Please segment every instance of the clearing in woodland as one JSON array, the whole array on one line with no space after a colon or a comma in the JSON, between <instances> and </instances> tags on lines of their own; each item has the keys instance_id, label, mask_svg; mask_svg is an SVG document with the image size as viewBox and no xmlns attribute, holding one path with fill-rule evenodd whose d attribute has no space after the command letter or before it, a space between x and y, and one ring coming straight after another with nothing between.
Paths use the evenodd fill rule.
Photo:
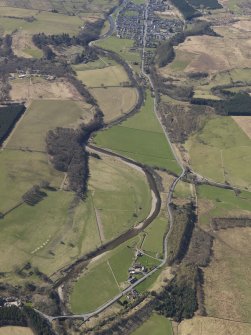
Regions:
<instances>
[{"instance_id":1,"label":"clearing in woodland","mask_svg":"<svg viewBox=\"0 0 251 335\"><path fill-rule=\"evenodd\" d=\"M138 98L138 94L136 89L131 87L108 87L106 88L96 88L90 90L92 94L96 99L101 109L104 114L104 121L107 123L118 118L119 117L131 111L136 104Z\"/></svg>"}]
</instances>

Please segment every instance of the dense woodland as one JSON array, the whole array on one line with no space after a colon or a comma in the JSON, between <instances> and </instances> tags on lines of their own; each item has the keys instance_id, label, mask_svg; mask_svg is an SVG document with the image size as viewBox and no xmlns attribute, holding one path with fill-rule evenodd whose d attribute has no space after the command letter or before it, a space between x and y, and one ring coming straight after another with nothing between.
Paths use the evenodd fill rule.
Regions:
<instances>
[{"instance_id":1,"label":"dense woodland","mask_svg":"<svg viewBox=\"0 0 251 335\"><path fill-rule=\"evenodd\" d=\"M192 104L204 105L208 105L209 106L214 107L216 112L221 115L238 116L246 116L251 115L251 98L249 94L244 92L241 92L236 94L229 96L231 97L226 100L215 100L196 98L192 98L191 101Z\"/></svg>"},{"instance_id":2,"label":"dense woodland","mask_svg":"<svg viewBox=\"0 0 251 335\"><path fill-rule=\"evenodd\" d=\"M182 206L178 206L172 203L173 218L174 222L171 232L168 245L168 257L167 261L169 265L181 262L185 255L188 249L195 223L197 218L196 217L194 205L191 203Z\"/></svg>"},{"instance_id":3,"label":"dense woodland","mask_svg":"<svg viewBox=\"0 0 251 335\"><path fill-rule=\"evenodd\" d=\"M0 146L3 142L8 136L13 127L17 121L25 111L25 106L21 104L12 104L0 107Z\"/></svg>"},{"instance_id":4,"label":"dense woodland","mask_svg":"<svg viewBox=\"0 0 251 335\"><path fill-rule=\"evenodd\" d=\"M2 326L13 325L26 327L30 327L33 331L35 335L55 335L48 322L39 314L29 307L24 307L20 308L13 306L9 307L0 307L0 325Z\"/></svg>"},{"instance_id":5,"label":"dense woodland","mask_svg":"<svg viewBox=\"0 0 251 335\"><path fill-rule=\"evenodd\" d=\"M12 46L12 39L11 35L7 35L4 37L0 37L0 57L8 57L13 54L11 46Z\"/></svg>"},{"instance_id":6,"label":"dense woodland","mask_svg":"<svg viewBox=\"0 0 251 335\"><path fill-rule=\"evenodd\" d=\"M216 0L187 0L188 2L189 3L196 8L200 9L201 8L215 9L219 9L223 8L221 4Z\"/></svg>"},{"instance_id":7,"label":"dense woodland","mask_svg":"<svg viewBox=\"0 0 251 335\"><path fill-rule=\"evenodd\" d=\"M161 293L157 295L156 307L155 308L158 313L167 317L172 317L175 321L179 322L183 319L188 319L193 317L194 313L197 309L196 285L197 269L196 267L186 266L182 266L178 271L177 275L165 289Z\"/></svg>"},{"instance_id":8,"label":"dense woodland","mask_svg":"<svg viewBox=\"0 0 251 335\"><path fill-rule=\"evenodd\" d=\"M54 130L50 130L47 134L46 141L47 151L50 156L55 169L67 173L69 189L77 193L80 197L84 196L87 189L87 182L89 174L88 163L88 154L85 150L84 145L88 140L91 133L96 130L102 127L102 118L97 116L93 122L86 126L83 125L76 130L71 128L57 128Z\"/></svg>"},{"instance_id":9,"label":"dense woodland","mask_svg":"<svg viewBox=\"0 0 251 335\"><path fill-rule=\"evenodd\" d=\"M188 1L184 0L171 0L174 6L177 7L182 14L186 20L190 20L201 15L197 10L188 3Z\"/></svg>"}]
</instances>

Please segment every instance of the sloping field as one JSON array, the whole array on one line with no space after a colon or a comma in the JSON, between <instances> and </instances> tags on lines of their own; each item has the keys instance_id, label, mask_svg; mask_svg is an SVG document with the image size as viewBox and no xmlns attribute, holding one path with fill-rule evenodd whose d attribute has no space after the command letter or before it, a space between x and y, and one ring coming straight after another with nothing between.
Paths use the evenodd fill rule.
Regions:
<instances>
[{"instance_id":1,"label":"sloping field","mask_svg":"<svg viewBox=\"0 0 251 335\"><path fill-rule=\"evenodd\" d=\"M129 80L127 75L125 71L122 66L118 65L112 65L114 66L109 66L104 68L98 69L81 71L77 71L77 75L79 80L80 80L87 86L91 88L92 87L100 87L119 86L123 84L124 82L128 82Z\"/></svg>"},{"instance_id":2,"label":"sloping field","mask_svg":"<svg viewBox=\"0 0 251 335\"><path fill-rule=\"evenodd\" d=\"M78 92L75 87L66 81L60 80L49 81L43 78L39 77L32 77L30 78L25 78L21 79L17 78L11 81L11 86L12 86L10 94L13 100L31 101L29 100L43 99L64 100L68 99L77 100L81 100L83 99Z\"/></svg>"},{"instance_id":3,"label":"sloping field","mask_svg":"<svg viewBox=\"0 0 251 335\"><path fill-rule=\"evenodd\" d=\"M251 303L250 286L251 266L250 255L251 249L250 245L251 233L251 228L232 228L230 229L217 231L214 242L213 249L213 257L211 263L204 271L204 281L205 303L206 309L209 316L251 323Z\"/></svg>"},{"instance_id":4,"label":"sloping field","mask_svg":"<svg viewBox=\"0 0 251 335\"><path fill-rule=\"evenodd\" d=\"M34 334L31 329L26 327L11 326L8 326L4 327L0 327L0 335L32 335Z\"/></svg>"},{"instance_id":5,"label":"sloping field","mask_svg":"<svg viewBox=\"0 0 251 335\"><path fill-rule=\"evenodd\" d=\"M191 166L197 172L204 176L220 182L228 181L231 184L243 187L251 187L251 172L250 168L251 158L251 141L247 136L230 117L216 117L216 118L209 120L201 131L190 137L186 143L186 147L189 153Z\"/></svg>"},{"instance_id":6,"label":"sloping field","mask_svg":"<svg viewBox=\"0 0 251 335\"><path fill-rule=\"evenodd\" d=\"M180 323L178 327L178 335L236 335L246 335L251 333L251 325L249 324L242 323L231 321L226 320L222 320L210 317L203 317L197 316L190 320L185 320Z\"/></svg>"},{"instance_id":7,"label":"sloping field","mask_svg":"<svg viewBox=\"0 0 251 335\"><path fill-rule=\"evenodd\" d=\"M27 110L22 120L14 131L8 143L7 148L11 149L28 148L32 150L38 150L45 151L45 138L48 130L58 127L75 127L81 121L88 120L90 115L88 105L84 103L65 100L35 100Z\"/></svg>"},{"instance_id":8,"label":"sloping field","mask_svg":"<svg viewBox=\"0 0 251 335\"><path fill-rule=\"evenodd\" d=\"M250 41L251 37L248 31L246 34L236 29L229 29L229 27L221 27L215 29L223 38L205 35L201 36L191 36L183 43L177 47L178 52L182 51L194 54L194 57L186 68L186 71L196 71L194 72L204 71L208 72L215 71L220 71L233 68L250 67L251 63L249 56L251 46Z\"/></svg>"},{"instance_id":9,"label":"sloping field","mask_svg":"<svg viewBox=\"0 0 251 335\"><path fill-rule=\"evenodd\" d=\"M173 156L161 127L153 112L153 100L149 92L148 92L146 101L140 112L118 126L115 126L107 130L101 132L96 136L94 140L97 145L113 150L123 155L131 158L148 165L162 167L177 173L179 172L179 168Z\"/></svg>"},{"instance_id":10,"label":"sloping field","mask_svg":"<svg viewBox=\"0 0 251 335\"><path fill-rule=\"evenodd\" d=\"M97 100L99 106L104 114L104 119L107 123L131 111L137 102L138 96L136 88L124 87L110 87L108 88L96 88L90 90L92 94Z\"/></svg>"}]
</instances>

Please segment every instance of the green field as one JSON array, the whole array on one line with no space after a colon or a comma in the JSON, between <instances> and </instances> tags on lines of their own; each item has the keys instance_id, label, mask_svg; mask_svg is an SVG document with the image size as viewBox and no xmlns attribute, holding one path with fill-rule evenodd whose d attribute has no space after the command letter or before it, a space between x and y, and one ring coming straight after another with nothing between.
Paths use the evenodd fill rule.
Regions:
<instances>
[{"instance_id":1,"label":"green field","mask_svg":"<svg viewBox=\"0 0 251 335\"><path fill-rule=\"evenodd\" d=\"M87 271L83 273L83 274L74 286L70 299L71 308L73 313L81 313L91 311L98 307L119 293L121 289L129 285L125 282L128 277L128 269L132 263L136 246L139 241L138 237L131 240L124 243L115 249L89 265Z\"/></svg>"},{"instance_id":2,"label":"green field","mask_svg":"<svg viewBox=\"0 0 251 335\"><path fill-rule=\"evenodd\" d=\"M176 185L174 193L174 196L178 198L186 198L184 199L190 198L192 194L191 193L191 189L190 184L182 181L178 181L180 182Z\"/></svg>"},{"instance_id":3,"label":"green field","mask_svg":"<svg viewBox=\"0 0 251 335\"><path fill-rule=\"evenodd\" d=\"M140 112L120 125L101 132L94 138L94 141L98 146L108 148L142 163L154 166L165 168L173 172L177 173L181 172L173 156L161 127L153 112L153 100L149 92L148 92L146 101Z\"/></svg>"},{"instance_id":4,"label":"green field","mask_svg":"<svg viewBox=\"0 0 251 335\"><path fill-rule=\"evenodd\" d=\"M77 71L75 72L81 71L92 70L96 69L100 69L117 64L111 59L107 57L100 57L100 58L94 61L86 63L87 64L81 63L76 65L72 65L73 70Z\"/></svg>"},{"instance_id":5,"label":"green field","mask_svg":"<svg viewBox=\"0 0 251 335\"><path fill-rule=\"evenodd\" d=\"M114 296L120 292L117 286L116 282L108 265L106 262L104 262L90 271L78 280L74 287L71 297L71 302L72 312L76 314L83 312L91 312Z\"/></svg>"},{"instance_id":6,"label":"green field","mask_svg":"<svg viewBox=\"0 0 251 335\"><path fill-rule=\"evenodd\" d=\"M0 193L0 212L4 212L10 209L20 201L23 194L29 190L33 185L38 184L43 180L50 181L52 186L59 187L63 179L63 173L54 170L48 163L47 155L42 153L3 150L5 151L0 152L0 182L3 192Z\"/></svg>"},{"instance_id":7,"label":"green field","mask_svg":"<svg viewBox=\"0 0 251 335\"><path fill-rule=\"evenodd\" d=\"M3 33L7 34L7 33L11 34L16 30L23 30L33 34L39 33L43 32L47 34L60 34L63 32L68 34L73 35L77 34L83 24L83 20L82 20L77 16L68 16L63 14L47 12L42 12L36 11L17 8L13 9L12 7L1 7L0 29ZM32 16L36 19L33 22L29 22L24 19L31 16ZM12 18L8 18L7 16L12 16Z\"/></svg>"},{"instance_id":8,"label":"green field","mask_svg":"<svg viewBox=\"0 0 251 335\"><path fill-rule=\"evenodd\" d=\"M147 335L145 334L154 335L172 335L173 333L172 328L171 321L164 317L156 314L153 314L148 320L135 331L131 334L134 335Z\"/></svg>"},{"instance_id":9,"label":"green field","mask_svg":"<svg viewBox=\"0 0 251 335\"><path fill-rule=\"evenodd\" d=\"M89 113L88 105L68 100L35 100L25 113L24 117L21 122L17 127L8 143L7 148L15 149L24 148L28 148L32 150L45 150L45 138L48 130L58 127L75 127L79 122L81 117L84 118L87 113Z\"/></svg>"},{"instance_id":10,"label":"green field","mask_svg":"<svg viewBox=\"0 0 251 335\"><path fill-rule=\"evenodd\" d=\"M110 9L114 6L118 4L116 1L106 0L94 0L90 2L81 2L77 0L49 0L45 1L33 0L32 1L28 0L0 0L0 7L8 5L12 7L15 13L21 8L25 8L48 12L55 11L71 15L76 14L83 16L87 15L91 13L100 14Z\"/></svg>"},{"instance_id":11,"label":"green field","mask_svg":"<svg viewBox=\"0 0 251 335\"><path fill-rule=\"evenodd\" d=\"M151 209L151 195L149 186L144 175L136 170L117 160L103 156L101 160L95 159L90 159L90 175L89 188L92 192L93 206L98 210L102 228L105 239L109 240L120 234L124 231L138 223L148 216Z\"/></svg>"},{"instance_id":12,"label":"green field","mask_svg":"<svg viewBox=\"0 0 251 335\"><path fill-rule=\"evenodd\" d=\"M102 68L81 71L77 71L77 75L78 79L82 81L86 86L91 87L98 87L121 86L124 82L129 82L129 79L126 72L125 71L122 66L118 65L112 65L114 66L109 66Z\"/></svg>"},{"instance_id":13,"label":"green field","mask_svg":"<svg viewBox=\"0 0 251 335\"><path fill-rule=\"evenodd\" d=\"M155 257L161 257L163 253L163 238L168 229L168 221L167 217L165 217L164 213L161 213L145 230L144 232L146 233L145 238L143 244L141 248L147 253Z\"/></svg>"},{"instance_id":14,"label":"green field","mask_svg":"<svg viewBox=\"0 0 251 335\"><path fill-rule=\"evenodd\" d=\"M209 228L212 217L237 216L246 215L250 215L251 207L251 193L246 191L241 192L237 197L234 191L210 186L206 185L201 186L197 187L197 191L199 202L205 209L201 215L199 220L201 224L205 227Z\"/></svg>"},{"instance_id":15,"label":"green field","mask_svg":"<svg viewBox=\"0 0 251 335\"><path fill-rule=\"evenodd\" d=\"M72 202L74 198L74 194L70 192L57 191L51 192L46 191L47 197L35 206L22 205L8 214L1 221L1 226L0 251L2 256L0 263L2 271L14 271L17 267L20 268L27 262L31 262L32 266L36 267L41 271L49 276L55 271L68 264L81 255L93 250L100 246L100 242L98 233L92 204L89 197L85 202L81 201L78 205L72 208ZM16 256L9 259L10 253Z\"/></svg>"},{"instance_id":16,"label":"green field","mask_svg":"<svg viewBox=\"0 0 251 335\"><path fill-rule=\"evenodd\" d=\"M139 72L139 66L141 62L140 54L137 50L132 50L134 42L133 40L127 39L121 39L117 37L113 36L112 36L108 38L107 39L96 42L96 45L102 48L113 51L120 55L125 61L132 64L134 69ZM135 62L139 65L135 66Z\"/></svg>"},{"instance_id":17,"label":"green field","mask_svg":"<svg viewBox=\"0 0 251 335\"><path fill-rule=\"evenodd\" d=\"M251 147L251 141L247 136L230 117L217 117L208 121L202 130L194 135L192 135L186 143L186 147L188 150L190 155L192 168L197 172L204 176L220 182L224 182L226 181L233 185L250 188L251 184L251 171L250 167L251 161L251 157L250 153Z\"/></svg>"}]
</instances>

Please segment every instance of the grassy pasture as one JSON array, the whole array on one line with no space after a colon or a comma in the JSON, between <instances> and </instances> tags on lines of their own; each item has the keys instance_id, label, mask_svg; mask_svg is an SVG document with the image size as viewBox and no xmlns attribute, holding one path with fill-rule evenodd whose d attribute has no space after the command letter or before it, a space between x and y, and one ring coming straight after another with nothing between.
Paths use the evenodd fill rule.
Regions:
<instances>
[{"instance_id":1,"label":"grassy pasture","mask_svg":"<svg viewBox=\"0 0 251 335\"><path fill-rule=\"evenodd\" d=\"M129 112L134 107L137 102L138 96L136 88L126 87L110 87L108 88L96 88L90 90L94 97L96 98L101 109L104 114L104 118L105 122L109 122Z\"/></svg>"},{"instance_id":2,"label":"grassy pasture","mask_svg":"<svg viewBox=\"0 0 251 335\"><path fill-rule=\"evenodd\" d=\"M7 326L3 327L0 327L0 335L34 335L33 331L29 328L25 327L13 326Z\"/></svg>"},{"instance_id":3,"label":"grassy pasture","mask_svg":"<svg viewBox=\"0 0 251 335\"><path fill-rule=\"evenodd\" d=\"M191 191L190 184L185 182L179 181L179 182L175 188L175 192L174 193L175 197L182 198L190 198L191 196Z\"/></svg>"},{"instance_id":4,"label":"grassy pasture","mask_svg":"<svg viewBox=\"0 0 251 335\"><path fill-rule=\"evenodd\" d=\"M251 206L251 193L243 191L238 197L232 190L221 189L219 188L206 185L201 186L197 187L197 192L199 203L199 221L203 228L210 229L210 222L213 217L231 216L240 215L250 214Z\"/></svg>"},{"instance_id":5,"label":"grassy pasture","mask_svg":"<svg viewBox=\"0 0 251 335\"><path fill-rule=\"evenodd\" d=\"M72 65L72 67L76 72L81 71L89 70L100 69L104 68L108 66L116 65L117 63L112 60L112 59L105 57L100 58L94 61L83 64Z\"/></svg>"},{"instance_id":6,"label":"grassy pasture","mask_svg":"<svg viewBox=\"0 0 251 335\"><path fill-rule=\"evenodd\" d=\"M146 235L143 244L141 248L147 253L154 256L155 257L161 257L163 253L163 237L168 228L168 220L162 212L145 230Z\"/></svg>"},{"instance_id":7,"label":"grassy pasture","mask_svg":"<svg viewBox=\"0 0 251 335\"><path fill-rule=\"evenodd\" d=\"M0 211L5 212L17 204L20 200L22 195L35 184L39 184L43 180L48 180L52 186L59 187L63 179L63 174L53 169L48 163L47 155L42 153L15 151L4 150L0 152L0 182L2 189L6 191L0 193Z\"/></svg>"},{"instance_id":8,"label":"grassy pasture","mask_svg":"<svg viewBox=\"0 0 251 335\"><path fill-rule=\"evenodd\" d=\"M135 331L131 334L134 335L143 335L147 334L156 335L171 335L173 334L171 322L166 318L162 316L155 314L153 314L148 320Z\"/></svg>"},{"instance_id":9,"label":"grassy pasture","mask_svg":"<svg viewBox=\"0 0 251 335\"><path fill-rule=\"evenodd\" d=\"M10 34L17 30L22 30L27 32L31 34L34 34L43 32L47 34L59 34L63 32L68 33L71 35L77 34L80 28L83 24L83 20L82 20L77 16L69 16L62 14L49 12L45 12L33 11L25 9L19 8L15 8L13 13L13 7L1 7L0 28L5 34L9 33ZM29 22L23 18L29 17L34 15L35 19L33 22ZM6 16L11 16L14 18L9 18ZM2 14L2 9L3 11L4 14Z\"/></svg>"},{"instance_id":10,"label":"grassy pasture","mask_svg":"<svg viewBox=\"0 0 251 335\"><path fill-rule=\"evenodd\" d=\"M96 136L94 140L97 145L108 148L145 164L166 168L177 173L179 172L179 168L176 163L166 139L160 126L153 112L153 100L149 92L148 92L145 104L142 108L141 111L120 125L101 132Z\"/></svg>"},{"instance_id":11,"label":"grassy pasture","mask_svg":"<svg viewBox=\"0 0 251 335\"><path fill-rule=\"evenodd\" d=\"M117 37L113 36L112 36L107 39L96 42L97 46L98 46L105 49L113 51L119 54L123 59L132 64L134 69L137 71L139 70L139 66L135 66L134 64L135 62L139 64L141 64L140 54L139 52L135 50L131 50L133 47L134 41L129 39L121 39Z\"/></svg>"},{"instance_id":12,"label":"grassy pasture","mask_svg":"<svg viewBox=\"0 0 251 335\"><path fill-rule=\"evenodd\" d=\"M114 296L120 292L117 286L116 282L108 265L106 262L105 262L91 270L78 280L74 287L71 297L71 308L73 313L90 312L94 310L100 305L104 303Z\"/></svg>"},{"instance_id":13,"label":"grassy pasture","mask_svg":"<svg viewBox=\"0 0 251 335\"><path fill-rule=\"evenodd\" d=\"M189 334L198 335L216 335L214 334L221 335L236 335L234 334L242 335L246 335L251 333L251 325L249 324L241 323L233 321L223 320L218 319L211 317L206 317L196 316L189 320L183 320L178 326L178 330L177 335L191 335Z\"/></svg>"},{"instance_id":14,"label":"grassy pasture","mask_svg":"<svg viewBox=\"0 0 251 335\"><path fill-rule=\"evenodd\" d=\"M89 187L93 194L93 206L99 210L100 220L103 227L104 235L107 240L113 238L123 231L142 221L149 214L151 207L151 195L149 187L143 174L114 159L102 156L102 160L92 159L90 161L90 171L91 177L89 183Z\"/></svg>"},{"instance_id":15,"label":"grassy pasture","mask_svg":"<svg viewBox=\"0 0 251 335\"><path fill-rule=\"evenodd\" d=\"M220 182L227 181L234 185L245 187L250 187L251 174L250 165L251 159L250 150L251 144L250 140L247 136L230 117L216 117L208 121L200 132L190 137L186 144L191 159L190 161L193 168L202 175Z\"/></svg>"},{"instance_id":16,"label":"grassy pasture","mask_svg":"<svg viewBox=\"0 0 251 335\"><path fill-rule=\"evenodd\" d=\"M125 71L122 66L118 65L114 65L112 66L111 66L99 69L81 71L77 71L77 76L79 80L80 80L86 85L91 88L92 87L99 87L106 86L104 87L115 86L119 86L123 84L121 83L128 82L129 79Z\"/></svg>"},{"instance_id":17,"label":"grassy pasture","mask_svg":"<svg viewBox=\"0 0 251 335\"><path fill-rule=\"evenodd\" d=\"M46 198L34 207L24 204L19 207L10 213L3 219L1 221L1 268L5 271L12 271L15 266L19 266L32 259L32 264L38 265L40 254L46 251L47 255L47 263L51 262L52 258L48 253L48 248L67 221L67 210L73 197L72 193L60 192L50 192ZM7 256L11 253L16 255L11 259ZM34 252L40 246L41 250ZM46 247L41 247L45 243L46 243Z\"/></svg>"},{"instance_id":18,"label":"grassy pasture","mask_svg":"<svg viewBox=\"0 0 251 335\"><path fill-rule=\"evenodd\" d=\"M204 271L204 280L205 304L207 312L209 316L246 322L251 322L251 307L250 284L251 269L250 254L251 250L250 246L251 232L251 228L233 228L230 229L218 231L214 240L213 251L213 257L211 263Z\"/></svg>"},{"instance_id":19,"label":"grassy pasture","mask_svg":"<svg viewBox=\"0 0 251 335\"><path fill-rule=\"evenodd\" d=\"M1 244L0 250L2 255L0 264L3 271L13 271L17 265L19 268L29 261L41 271L49 275L61 267L69 263L74 259L87 252L96 249L100 244L93 208L90 199L80 203L72 210L69 209L74 198L74 193L58 191L56 192L47 192L47 197L34 207L23 204L7 215L1 222L2 233L0 238ZM11 253L16 255L10 260L8 256Z\"/></svg>"},{"instance_id":20,"label":"grassy pasture","mask_svg":"<svg viewBox=\"0 0 251 335\"><path fill-rule=\"evenodd\" d=\"M124 285L125 280L128 278L128 269L132 263L134 255L134 248L137 244L138 240L139 239L135 238L124 243L112 251L93 262L89 264L87 271L83 273L83 274L74 286L70 299L71 308L74 313L81 313L91 311L98 307L116 295Z\"/></svg>"},{"instance_id":21,"label":"grassy pasture","mask_svg":"<svg viewBox=\"0 0 251 335\"><path fill-rule=\"evenodd\" d=\"M68 100L35 100L27 110L22 120L15 130L8 143L7 148L15 149L18 148L28 148L34 150L45 150L45 138L48 130L63 126L72 127L76 126L79 122L80 118L84 118L87 112L87 116L89 112L85 109L89 105Z\"/></svg>"}]
</instances>

